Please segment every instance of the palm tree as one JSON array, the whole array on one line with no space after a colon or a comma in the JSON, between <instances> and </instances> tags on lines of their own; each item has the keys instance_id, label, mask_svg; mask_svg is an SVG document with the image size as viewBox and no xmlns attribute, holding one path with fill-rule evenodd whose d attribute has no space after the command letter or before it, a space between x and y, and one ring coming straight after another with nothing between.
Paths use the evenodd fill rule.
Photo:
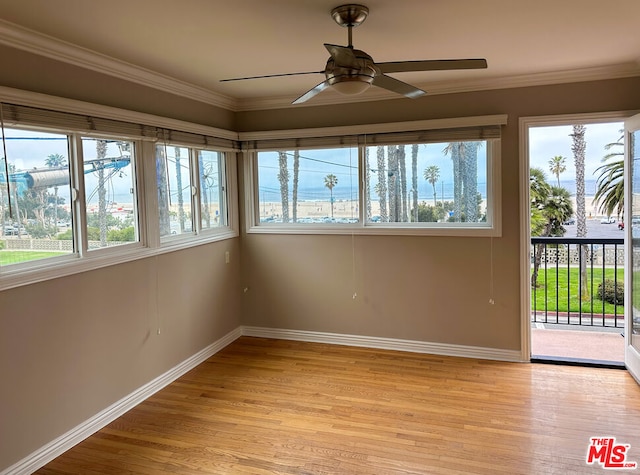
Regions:
<instances>
[{"instance_id":1,"label":"palm tree","mask_svg":"<svg viewBox=\"0 0 640 475\"><path fill-rule=\"evenodd\" d=\"M178 217L180 228L182 234L185 230L186 215L185 212L183 190L182 175L181 154L180 147L175 147L175 159L176 181L178 208Z\"/></svg>"},{"instance_id":2,"label":"palm tree","mask_svg":"<svg viewBox=\"0 0 640 475\"><path fill-rule=\"evenodd\" d=\"M464 205L466 222L477 222L479 217L477 175L477 154L482 142L463 142L463 182Z\"/></svg>"},{"instance_id":3,"label":"palm tree","mask_svg":"<svg viewBox=\"0 0 640 475\"><path fill-rule=\"evenodd\" d=\"M387 176L385 159L384 148L383 146L378 146L377 151L377 159L378 181L375 190L379 199L380 217L381 222L387 222L388 220L386 194L387 196Z\"/></svg>"},{"instance_id":4,"label":"palm tree","mask_svg":"<svg viewBox=\"0 0 640 475\"><path fill-rule=\"evenodd\" d=\"M4 163L7 167L6 186L6 196L9 216L13 221L13 219L17 220L19 226L21 222L20 217L19 195L18 186L14 181L14 185L12 188L10 176L16 172L16 166L12 163ZM2 224L4 225L6 221L5 212L3 209L2 216ZM21 239L21 234L18 232L17 238ZM3 196L4 194L4 186L3 188Z\"/></svg>"},{"instance_id":5,"label":"palm tree","mask_svg":"<svg viewBox=\"0 0 640 475\"><path fill-rule=\"evenodd\" d=\"M403 222L408 222L407 190L406 156L405 146L403 145L397 147L397 156L399 173L400 183L400 190L399 188L401 215L398 216L398 221Z\"/></svg>"},{"instance_id":6,"label":"palm tree","mask_svg":"<svg viewBox=\"0 0 640 475\"><path fill-rule=\"evenodd\" d=\"M427 167L424 171L424 179L430 183L433 188L433 192L434 208L436 207L437 203L436 183L438 182L440 175L440 168L436 165L432 165Z\"/></svg>"},{"instance_id":7,"label":"palm tree","mask_svg":"<svg viewBox=\"0 0 640 475\"><path fill-rule=\"evenodd\" d=\"M338 184L338 178L333 174L329 174L324 177L324 186L328 188L330 192L331 215L332 219L334 216L334 209L333 188Z\"/></svg>"},{"instance_id":8,"label":"palm tree","mask_svg":"<svg viewBox=\"0 0 640 475\"><path fill-rule=\"evenodd\" d=\"M596 184L596 192L594 198L594 202L598 203L598 211L604 212L608 217L615 213L619 216L623 213L624 205L624 131L620 130L622 134L617 142L609 143L605 145L605 150L610 150L615 147L618 150L607 153L601 161L606 162L611 159L615 159L597 168L595 172L600 172Z\"/></svg>"},{"instance_id":9,"label":"palm tree","mask_svg":"<svg viewBox=\"0 0 640 475\"><path fill-rule=\"evenodd\" d=\"M287 153L283 151L278 152L279 156L279 168L278 179L280 183L280 188L282 207L282 222L285 223L289 222L288 190L289 174L287 166Z\"/></svg>"},{"instance_id":10,"label":"palm tree","mask_svg":"<svg viewBox=\"0 0 640 475\"><path fill-rule=\"evenodd\" d=\"M156 174L158 182L158 209L160 233L162 237L171 233L169 187L167 175L168 171L167 159L168 161L166 146L164 145L158 145L156 148Z\"/></svg>"},{"instance_id":11,"label":"palm tree","mask_svg":"<svg viewBox=\"0 0 640 475\"><path fill-rule=\"evenodd\" d=\"M45 160L45 165L49 168L66 166L67 162L65 157L63 155L59 154L49 154Z\"/></svg>"},{"instance_id":12,"label":"palm tree","mask_svg":"<svg viewBox=\"0 0 640 475\"><path fill-rule=\"evenodd\" d=\"M530 171L530 212L531 236L563 236L565 232L563 224L573 213L573 206L569 192L565 188L548 185L543 169L533 167ZM536 248L533 271L531 278L531 286L536 287L537 279L544 244L538 244Z\"/></svg>"},{"instance_id":13,"label":"palm tree","mask_svg":"<svg viewBox=\"0 0 640 475\"><path fill-rule=\"evenodd\" d=\"M457 223L461 221L463 192L463 177L465 172L464 167L464 155L463 142L453 142L448 144L443 150L444 155L450 155L453 162L454 197L454 219Z\"/></svg>"},{"instance_id":14,"label":"palm tree","mask_svg":"<svg viewBox=\"0 0 640 475\"><path fill-rule=\"evenodd\" d=\"M565 165L566 159L565 157L558 155L553 157L549 161L549 169L554 176L555 174L557 181L557 186L560 187L560 182L559 178L560 174L567 170Z\"/></svg>"},{"instance_id":15,"label":"palm tree","mask_svg":"<svg viewBox=\"0 0 640 475\"><path fill-rule=\"evenodd\" d=\"M612 158L618 158L622 157L623 161L624 153L624 129L619 130L620 136L616 142L609 143L604 146L605 150L608 151L615 147L617 151L610 152L605 155L602 160L604 162Z\"/></svg>"},{"instance_id":16,"label":"palm tree","mask_svg":"<svg viewBox=\"0 0 640 475\"><path fill-rule=\"evenodd\" d=\"M413 144L412 147L412 199L413 219L414 223L418 221L418 185L417 166L418 148L418 144Z\"/></svg>"},{"instance_id":17,"label":"palm tree","mask_svg":"<svg viewBox=\"0 0 640 475\"><path fill-rule=\"evenodd\" d=\"M299 173L299 161L300 159L299 150L295 150L293 158L293 180L292 203L293 207L292 211L293 215L293 223L297 222L297 207L298 195Z\"/></svg>"},{"instance_id":18,"label":"palm tree","mask_svg":"<svg viewBox=\"0 0 640 475\"><path fill-rule=\"evenodd\" d=\"M577 238L586 237L587 233L586 222L585 187L585 162L586 146L585 135L586 129L584 125L578 124L573 126L573 133L569 135L572 137L573 141L571 149L574 155L574 161L576 172L576 216ZM580 261L581 281L581 294L583 300L589 298L589 292L587 276L587 255L588 249L586 245L581 245L580 248L581 257Z\"/></svg>"},{"instance_id":19,"label":"palm tree","mask_svg":"<svg viewBox=\"0 0 640 475\"><path fill-rule=\"evenodd\" d=\"M372 214L371 203L371 168L369 160L370 147L365 147L365 187L366 191L365 202L365 220L369 220Z\"/></svg>"},{"instance_id":20,"label":"palm tree","mask_svg":"<svg viewBox=\"0 0 640 475\"><path fill-rule=\"evenodd\" d=\"M67 165L66 157L60 154L49 154L45 160L45 165L50 168L58 167L62 167ZM58 198L58 187L56 184L54 187L54 197L53 222L53 226L57 232L57 220Z\"/></svg>"},{"instance_id":21,"label":"palm tree","mask_svg":"<svg viewBox=\"0 0 640 475\"><path fill-rule=\"evenodd\" d=\"M458 222L462 221L463 215L466 222L475 222L478 218L478 214L477 169L477 152L482 142L453 142L448 144L443 150L444 155L450 155L453 162L454 194L454 220Z\"/></svg>"},{"instance_id":22,"label":"palm tree","mask_svg":"<svg viewBox=\"0 0 640 475\"><path fill-rule=\"evenodd\" d=\"M585 158L586 150L585 133L586 129L584 125L574 125L571 136L573 141L571 149L574 155L574 162L576 170L576 205L577 237L586 237L587 232L586 225L585 186Z\"/></svg>"},{"instance_id":23,"label":"palm tree","mask_svg":"<svg viewBox=\"0 0 640 475\"><path fill-rule=\"evenodd\" d=\"M389 222L398 222L400 214L399 177L397 148L394 146L388 146L387 149L388 173L388 180L389 214Z\"/></svg>"},{"instance_id":24,"label":"palm tree","mask_svg":"<svg viewBox=\"0 0 640 475\"><path fill-rule=\"evenodd\" d=\"M596 192L594 196L594 202L598 203L598 211L602 212L608 216L615 214L619 216L623 214L624 206L624 160L618 160L598 167L595 172L600 172L597 178L596 185Z\"/></svg>"},{"instance_id":25,"label":"palm tree","mask_svg":"<svg viewBox=\"0 0 640 475\"><path fill-rule=\"evenodd\" d=\"M210 160L205 163L203 153L199 151L198 157L200 176L200 182L202 205L202 217L205 221L204 224L207 228L211 228L211 201L210 196L211 190L217 183L217 170L214 164Z\"/></svg>"},{"instance_id":26,"label":"palm tree","mask_svg":"<svg viewBox=\"0 0 640 475\"><path fill-rule=\"evenodd\" d=\"M529 180L530 182L530 234L537 237L543 235L547 220L543 212L546 203L550 192L550 187L546 180L544 172L541 168L531 168Z\"/></svg>"}]
</instances>

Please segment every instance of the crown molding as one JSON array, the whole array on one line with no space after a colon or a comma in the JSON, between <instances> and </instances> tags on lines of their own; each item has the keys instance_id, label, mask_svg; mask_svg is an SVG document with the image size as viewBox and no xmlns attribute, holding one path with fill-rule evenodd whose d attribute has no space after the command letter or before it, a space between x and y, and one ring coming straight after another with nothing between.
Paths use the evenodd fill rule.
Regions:
<instances>
[{"instance_id":1,"label":"crown molding","mask_svg":"<svg viewBox=\"0 0 640 475\"><path fill-rule=\"evenodd\" d=\"M372 88L365 94L357 96L345 96L331 91L315 98L310 102L293 106L291 102L298 96L263 97L240 99L229 97L166 75L161 74L55 38L0 19L0 43L11 47L122 79L176 95L236 112L322 106L398 99L398 95L379 88ZM506 77L488 77L483 79L447 81L417 84L431 95L448 94L523 87L624 78L640 76L640 60L631 62L598 67L510 76Z\"/></svg>"},{"instance_id":2,"label":"crown molding","mask_svg":"<svg viewBox=\"0 0 640 475\"><path fill-rule=\"evenodd\" d=\"M429 119L413 121L378 123L380 124L367 124L316 128L275 130L246 132L240 132L237 138L241 141L296 139L320 137L331 137L351 135L383 134L387 133L408 132L424 130L490 126L497 125L506 125L508 121L508 114L496 114L494 115L474 116L450 118Z\"/></svg>"},{"instance_id":3,"label":"crown molding","mask_svg":"<svg viewBox=\"0 0 640 475\"><path fill-rule=\"evenodd\" d=\"M237 101L232 98L151 70L125 62L97 52L93 51L0 19L0 44L8 46L42 56L122 79L176 95L230 110L235 110Z\"/></svg>"}]
</instances>

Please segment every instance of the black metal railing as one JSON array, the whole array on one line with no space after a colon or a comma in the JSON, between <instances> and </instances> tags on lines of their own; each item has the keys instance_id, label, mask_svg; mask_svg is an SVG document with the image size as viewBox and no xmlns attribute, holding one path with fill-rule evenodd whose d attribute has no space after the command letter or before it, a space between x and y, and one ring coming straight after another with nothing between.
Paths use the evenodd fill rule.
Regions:
<instances>
[{"instance_id":1,"label":"black metal railing","mask_svg":"<svg viewBox=\"0 0 640 475\"><path fill-rule=\"evenodd\" d=\"M544 323L621 328L624 327L624 239L561 238L553 237L532 237L531 242L531 294L532 322Z\"/></svg>"}]
</instances>

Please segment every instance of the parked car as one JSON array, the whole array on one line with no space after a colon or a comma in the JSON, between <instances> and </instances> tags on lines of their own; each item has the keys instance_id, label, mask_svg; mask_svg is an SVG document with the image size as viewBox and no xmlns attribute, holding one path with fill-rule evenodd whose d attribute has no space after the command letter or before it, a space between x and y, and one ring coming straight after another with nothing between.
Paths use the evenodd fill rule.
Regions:
<instances>
[{"instance_id":1,"label":"parked car","mask_svg":"<svg viewBox=\"0 0 640 475\"><path fill-rule=\"evenodd\" d=\"M575 218L571 217L562 223L565 225L574 225L576 222Z\"/></svg>"},{"instance_id":2,"label":"parked car","mask_svg":"<svg viewBox=\"0 0 640 475\"><path fill-rule=\"evenodd\" d=\"M3 228L3 234L6 236L10 236L27 235L27 232L23 225L18 228L17 226L11 225L5 225Z\"/></svg>"},{"instance_id":3,"label":"parked car","mask_svg":"<svg viewBox=\"0 0 640 475\"><path fill-rule=\"evenodd\" d=\"M605 217L600 220L600 223L603 224L612 224L616 222L616 221L615 217L611 217Z\"/></svg>"}]
</instances>

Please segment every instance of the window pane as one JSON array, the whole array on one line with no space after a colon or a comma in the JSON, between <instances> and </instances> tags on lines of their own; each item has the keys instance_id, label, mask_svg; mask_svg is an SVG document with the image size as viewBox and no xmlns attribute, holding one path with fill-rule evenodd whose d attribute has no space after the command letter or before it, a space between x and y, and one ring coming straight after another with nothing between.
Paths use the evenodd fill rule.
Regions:
<instances>
[{"instance_id":1,"label":"window pane","mask_svg":"<svg viewBox=\"0 0 640 475\"><path fill-rule=\"evenodd\" d=\"M366 207L367 223L403 222L448 223L471 223L486 222L487 198L487 141L461 141L449 143L419 144L409 144L366 147L366 160L367 166L365 176L367 194Z\"/></svg>"},{"instance_id":2,"label":"window pane","mask_svg":"<svg viewBox=\"0 0 640 475\"><path fill-rule=\"evenodd\" d=\"M258 188L259 214L261 223L358 223L358 152L356 148L337 148L335 149L323 149L265 152L258 152Z\"/></svg>"},{"instance_id":3,"label":"window pane","mask_svg":"<svg viewBox=\"0 0 640 475\"><path fill-rule=\"evenodd\" d=\"M83 138L83 164L85 184L88 247L90 250L114 246L138 241L138 225L134 169L133 165L134 155L134 147L131 142L108 139Z\"/></svg>"},{"instance_id":4,"label":"window pane","mask_svg":"<svg viewBox=\"0 0 640 475\"><path fill-rule=\"evenodd\" d=\"M201 229L207 229L226 225L226 215L224 195L224 187L222 167L224 154L220 152L208 151L200 151L198 154L198 163L200 178L200 187Z\"/></svg>"},{"instance_id":5,"label":"window pane","mask_svg":"<svg viewBox=\"0 0 640 475\"><path fill-rule=\"evenodd\" d=\"M156 166L158 186L159 218L161 236L177 235L192 232L190 166L189 149L185 147L171 146L161 144L156 147Z\"/></svg>"},{"instance_id":6,"label":"window pane","mask_svg":"<svg viewBox=\"0 0 640 475\"><path fill-rule=\"evenodd\" d=\"M70 188L70 178L68 161L69 141L67 135L7 128L5 132L5 138L7 161L4 160L4 152L0 164L0 266L4 266L69 254L73 252ZM9 193L7 189L7 168L8 170Z\"/></svg>"}]
</instances>

